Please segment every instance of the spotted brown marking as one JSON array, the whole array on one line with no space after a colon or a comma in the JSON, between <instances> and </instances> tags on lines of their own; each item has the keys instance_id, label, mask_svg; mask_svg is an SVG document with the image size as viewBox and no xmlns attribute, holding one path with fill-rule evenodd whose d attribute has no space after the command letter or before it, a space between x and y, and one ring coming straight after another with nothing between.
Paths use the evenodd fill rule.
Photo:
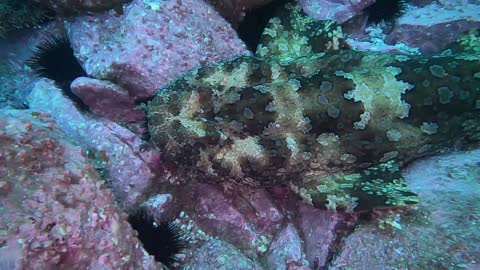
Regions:
<instances>
[{"instance_id":1,"label":"spotted brown marking","mask_svg":"<svg viewBox=\"0 0 480 270\"><path fill-rule=\"evenodd\" d=\"M162 89L147 106L149 127L153 142L157 144L163 153L163 157L176 165L175 176L183 181L199 181L230 182L260 186L287 184L300 196L317 207L352 210L376 207L396 207L417 202L415 197L406 187L400 172L400 166L417 158L436 153L461 141L471 145L480 142L480 74L480 62L466 56L441 55L430 58L333 49L329 31L336 28L329 22L318 22L318 29L325 27L327 31L321 33L322 44L313 43L311 34L302 35L301 22L304 18L295 10L292 16L272 21L279 24L266 31L263 46L255 57L244 56L191 71ZM298 48L291 52L282 48Z\"/></svg>"},{"instance_id":2,"label":"spotted brown marking","mask_svg":"<svg viewBox=\"0 0 480 270\"><path fill-rule=\"evenodd\" d=\"M217 121L223 121L227 122L236 121L242 124L244 133L238 136L255 136L261 134L268 123L274 122L275 118L275 112L267 111L266 108L273 100L273 96L269 93L263 93L260 91L253 88L244 88L240 93L240 100L232 104L226 104L215 116L222 119Z\"/></svg>"}]
</instances>

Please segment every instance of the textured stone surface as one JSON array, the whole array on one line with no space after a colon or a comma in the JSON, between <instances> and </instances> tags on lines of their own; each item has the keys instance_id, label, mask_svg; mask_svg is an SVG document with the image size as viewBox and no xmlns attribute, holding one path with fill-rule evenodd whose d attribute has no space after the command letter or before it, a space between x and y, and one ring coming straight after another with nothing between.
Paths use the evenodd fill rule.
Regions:
<instances>
[{"instance_id":1,"label":"textured stone surface","mask_svg":"<svg viewBox=\"0 0 480 270\"><path fill-rule=\"evenodd\" d=\"M140 121L145 117L145 113L133 102L133 98L129 96L128 92L123 88L108 81L104 81L100 80L83 77L81 77L74 80L70 86L73 93L77 96L87 105L90 111L99 116L107 118L116 122L136 122Z\"/></svg>"},{"instance_id":2,"label":"textured stone surface","mask_svg":"<svg viewBox=\"0 0 480 270\"><path fill-rule=\"evenodd\" d=\"M421 200L417 210L401 214L395 214L391 217L381 219L377 223L391 224L382 230L375 224L360 227L344 241L338 256L334 261L331 269L339 270L344 269L421 269L480 269L480 249L478 245L480 238L480 230L478 224L480 220L480 204L478 199L480 195L480 150L456 153L420 161L407 168L405 175L406 181L413 191L419 195Z\"/></svg>"},{"instance_id":3,"label":"textured stone surface","mask_svg":"<svg viewBox=\"0 0 480 270\"><path fill-rule=\"evenodd\" d=\"M246 189L237 192L233 200L234 205L250 222L254 224L256 229L261 233L273 235L283 222L284 218L283 213L276 207L272 201L271 196L265 189L258 189L252 190Z\"/></svg>"},{"instance_id":4,"label":"textured stone surface","mask_svg":"<svg viewBox=\"0 0 480 270\"><path fill-rule=\"evenodd\" d=\"M203 1L193 0L183 0L149 1L135 0L126 6L124 15L114 15L110 13L104 13L93 16L78 17L68 23L69 35L74 49L80 61L88 74L96 78L109 80L125 88L133 98L142 99L153 95L161 87L181 73L193 68L240 54L248 53L243 43L239 40L231 27L213 8Z\"/></svg>"},{"instance_id":5,"label":"textured stone surface","mask_svg":"<svg viewBox=\"0 0 480 270\"><path fill-rule=\"evenodd\" d=\"M210 269L227 270L260 270L264 269L257 263L249 259L240 253L235 247L228 243L218 240L212 240L207 242L201 247L194 252L193 257L189 265L189 269L196 270Z\"/></svg>"},{"instance_id":6,"label":"textured stone surface","mask_svg":"<svg viewBox=\"0 0 480 270\"><path fill-rule=\"evenodd\" d=\"M257 249L261 252L266 250L266 241L261 234L257 232L254 225L248 221L240 211L233 206L231 197L224 194L219 186L203 184L194 185L194 191L193 196L195 200L194 210L195 216L193 217L201 228L207 233L212 236L221 238L234 244L239 248L244 250L253 251Z\"/></svg>"},{"instance_id":7,"label":"textured stone surface","mask_svg":"<svg viewBox=\"0 0 480 270\"><path fill-rule=\"evenodd\" d=\"M156 263L144 254L119 208L115 203L115 199L110 190L101 189L103 182L90 164L79 146L72 142L48 114L31 110L0 110L0 243L0 264L3 269L120 269L124 268L147 269L156 269Z\"/></svg>"},{"instance_id":8,"label":"textured stone surface","mask_svg":"<svg viewBox=\"0 0 480 270\"><path fill-rule=\"evenodd\" d=\"M143 203L142 202L142 207L146 207L151 208L153 215L156 219L156 220L160 222L169 220L177 214L178 210L178 204L176 203L172 194L158 194L151 197Z\"/></svg>"},{"instance_id":9,"label":"textured stone surface","mask_svg":"<svg viewBox=\"0 0 480 270\"><path fill-rule=\"evenodd\" d=\"M332 259L333 255L337 249L339 244L344 236L351 230L351 228L355 223L356 217L336 212L332 212L318 209L305 205L300 205L298 210L299 228L302 234L304 242L306 259L312 267L316 265L320 267L325 267L326 263Z\"/></svg>"},{"instance_id":10,"label":"textured stone surface","mask_svg":"<svg viewBox=\"0 0 480 270\"><path fill-rule=\"evenodd\" d=\"M281 270L285 269L287 265L292 264L295 262L301 263L302 259L302 242L297 230L293 224L289 223L288 222L287 226L280 231L272 242L269 248L269 253L267 256L267 261L268 269L275 270Z\"/></svg>"},{"instance_id":11,"label":"textured stone surface","mask_svg":"<svg viewBox=\"0 0 480 270\"><path fill-rule=\"evenodd\" d=\"M393 30L385 39L388 44L405 43L410 46L419 48L422 53L430 54L439 53L447 48L449 44L455 41L466 31L480 28L480 2L457 1L450 4L448 0L441 4L433 3L420 8L414 8L408 11L404 16L400 17L398 22Z\"/></svg>"},{"instance_id":12,"label":"textured stone surface","mask_svg":"<svg viewBox=\"0 0 480 270\"><path fill-rule=\"evenodd\" d=\"M339 23L343 23L350 19L356 15L364 9L375 2L374 0L308 0L299 0L298 2L302 7L305 12L310 16L318 20L333 20Z\"/></svg>"},{"instance_id":13,"label":"textured stone surface","mask_svg":"<svg viewBox=\"0 0 480 270\"><path fill-rule=\"evenodd\" d=\"M70 138L89 148L100 152L107 171L107 182L113 189L122 206L129 208L135 205L138 201L151 186L151 180L154 175L154 171L160 164L158 160L158 152L142 149L143 141L129 130L113 122L103 119L97 119L77 111L70 100L63 96L59 90L46 80L39 80L28 97L31 108L49 113Z\"/></svg>"}]
</instances>

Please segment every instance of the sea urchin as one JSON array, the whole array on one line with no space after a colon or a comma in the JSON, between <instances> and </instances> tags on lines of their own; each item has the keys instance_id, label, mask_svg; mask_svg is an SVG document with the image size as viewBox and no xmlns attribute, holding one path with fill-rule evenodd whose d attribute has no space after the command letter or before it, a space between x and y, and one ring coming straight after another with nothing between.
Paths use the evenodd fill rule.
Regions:
<instances>
[{"instance_id":1,"label":"sea urchin","mask_svg":"<svg viewBox=\"0 0 480 270\"><path fill-rule=\"evenodd\" d=\"M406 4L405 0L376 0L376 2L365 9L368 14L368 23L379 23L382 21L388 22L396 19L405 13L406 9Z\"/></svg>"},{"instance_id":2,"label":"sea urchin","mask_svg":"<svg viewBox=\"0 0 480 270\"><path fill-rule=\"evenodd\" d=\"M183 233L177 224L173 220L165 221L167 222L156 223L152 215L148 214L143 208L128 217L128 220L134 230L138 231L138 238L143 244L144 249L151 255L154 256L156 261L160 262L168 268L171 269L174 263L178 261L177 255L183 251L186 247L186 243L183 237Z\"/></svg>"},{"instance_id":3,"label":"sea urchin","mask_svg":"<svg viewBox=\"0 0 480 270\"><path fill-rule=\"evenodd\" d=\"M75 57L74 52L70 45L70 42L67 36L65 34L58 36L52 36L43 40L34 48L32 56L28 59L26 63L38 76L47 78L53 80L58 87L62 89L63 93L78 105L82 109L86 109L87 107L79 97L78 97L71 91L70 86L71 82L77 78L87 76L86 73Z\"/></svg>"}]
</instances>

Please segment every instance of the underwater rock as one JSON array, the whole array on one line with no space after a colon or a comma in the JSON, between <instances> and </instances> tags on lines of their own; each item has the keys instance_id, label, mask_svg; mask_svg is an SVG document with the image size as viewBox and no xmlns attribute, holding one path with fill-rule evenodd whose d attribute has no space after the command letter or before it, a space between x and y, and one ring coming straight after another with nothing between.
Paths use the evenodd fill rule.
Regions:
<instances>
[{"instance_id":1,"label":"underwater rock","mask_svg":"<svg viewBox=\"0 0 480 270\"><path fill-rule=\"evenodd\" d=\"M295 20L306 20L298 11L299 7L291 7L286 19L272 18L270 26L264 31L263 45L259 46L256 57L242 56L230 61L214 64L190 72L164 87L146 107L151 141L161 149L162 157L174 163L175 176L180 183L203 179L213 182L235 182L242 185L265 186L287 184L308 202L318 207L359 211L379 207L397 207L416 203L419 199L406 187L400 172L401 166L417 158L437 153L461 140L467 143L478 143L480 136L478 79L475 74L480 73L479 54L442 55L430 58L348 50L342 50L342 30L332 22L315 21L319 30L309 34L313 36L300 35L304 25Z\"/></svg>"},{"instance_id":2,"label":"underwater rock","mask_svg":"<svg viewBox=\"0 0 480 270\"><path fill-rule=\"evenodd\" d=\"M249 54L245 46L228 23L210 6L203 1L193 0L185 0L149 1L135 0L126 6L124 15L116 16L107 12L93 16L85 16L74 18L67 26L73 48L87 73L95 78L109 80L127 90L131 96L136 99L143 100L155 94L157 89L166 85L169 81L187 70L213 62L223 60L241 54Z\"/></svg>"},{"instance_id":3,"label":"underwater rock","mask_svg":"<svg viewBox=\"0 0 480 270\"><path fill-rule=\"evenodd\" d=\"M410 0L408 3L414 6L423 7L432 3L433 2L437 1L435 0Z\"/></svg>"},{"instance_id":4,"label":"underwater rock","mask_svg":"<svg viewBox=\"0 0 480 270\"><path fill-rule=\"evenodd\" d=\"M267 243L262 234L256 231L254 224L250 223L240 211L234 207L229 196L226 196L222 191L220 186L209 184L198 184L193 186L194 210L194 216L192 217L203 231L210 235L230 242L242 250L257 250L260 252L265 252Z\"/></svg>"},{"instance_id":5,"label":"underwater rock","mask_svg":"<svg viewBox=\"0 0 480 270\"><path fill-rule=\"evenodd\" d=\"M108 81L104 81L85 77L80 77L75 79L70 86L73 93L81 99L88 107L91 112L99 116L104 117L116 122L124 123L141 121L145 116L144 111L137 109L137 105L133 102L133 98L129 96L128 92L121 87Z\"/></svg>"},{"instance_id":6,"label":"underwater rock","mask_svg":"<svg viewBox=\"0 0 480 270\"><path fill-rule=\"evenodd\" d=\"M154 176L154 170L160 166L157 152L152 150L142 150L143 141L129 130L115 123L105 119L96 119L73 108L72 101L62 95L60 90L44 79L38 81L29 96L29 103L31 108L49 113L69 137L87 147L100 152L106 173L105 177L108 183L113 189L121 205L128 209L137 203L151 186L151 180Z\"/></svg>"},{"instance_id":7,"label":"underwater rock","mask_svg":"<svg viewBox=\"0 0 480 270\"><path fill-rule=\"evenodd\" d=\"M393 213L391 217L378 219L376 223L362 226L358 228L344 240L338 251L338 255L332 264L330 269L340 270L349 267L353 269L413 269L479 269L480 250L478 244L480 240L479 214L480 210L479 198L480 194L480 150L452 153L415 162L405 170L405 181L412 190L418 194L421 199L416 210L401 214Z\"/></svg>"},{"instance_id":8,"label":"underwater rock","mask_svg":"<svg viewBox=\"0 0 480 270\"><path fill-rule=\"evenodd\" d=\"M186 269L199 270L207 269L230 270L260 270L264 269L256 262L251 260L238 251L235 247L228 243L220 240L210 240L194 251L194 253L189 265L185 266Z\"/></svg>"},{"instance_id":9,"label":"underwater rock","mask_svg":"<svg viewBox=\"0 0 480 270\"><path fill-rule=\"evenodd\" d=\"M44 6L53 11L58 15L69 15L87 13L94 12L98 12L113 9L117 10L118 12L122 12L122 5L130 1L131 0L90 0L88 1L80 0L34 0L32 1L39 3Z\"/></svg>"},{"instance_id":10,"label":"underwater rock","mask_svg":"<svg viewBox=\"0 0 480 270\"><path fill-rule=\"evenodd\" d=\"M258 232L268 235L272 235L277 231L284 220L284 214L277 208L273 202L270 194L264 189L256 189L252 190L248 189L237 189L233 197L233 205L247 220L253 224Z\"/></svg>"},{"instance_id":11,"label":"underwater rock","mask_svg":"<svg viewBox=\"0 0 480 270\"><path fill-rule=\"evenodd\" d=\"M143 203L142 202L142 207L146 209L150 208L153 215L159 222L166 222L178 212L178 204L174 200L172 194L158 194L151 197Z\"/></svg>"},{"instance_id":12,"label":"underwater rock","mask_svg":"<svg viewBox=\"0 0 480 270\"><path fill-rule=\"evenodd\" d=\"M392 32L384 39L388 44L404 43L412 47L418 47L423 54L432 54L439 53L448 48L448 45L457 40L465 31L480 29L480 4L478 2L469 2L463 1L452 5L433 3L424 7L410 9L404 16L400 17Z\"/></svg>"},{"instance_id":13,"label":"underwater rock","mask_svg":"<svg viewBox=\"0 0 480 270\"><path fill-rule=\"evenodd\" d=\"M279 232L276 237L272 242L269 248L269 253L267 256L267 261L268 269L275 270L281 270L285 269L288 264L299 263L301 266L302 256L302 242L297 230L293 224L288 223L286 227Z\"/></svg>"},{"instance_id":14,"label":"underwater rock","mask_svg":"<svg viewBox=\"0 0 480 270\"><path fill-rule=\"evenodd\" d=\"M339 23L343 23L350 19L359 13L367 7L375 2L375 0L309 0L299 0L298 2L305 12L307 14L311 17L318 20L333 20Z\"/></svg>"},{"instance_id":15,"label":"underwater rock","mask_svg":"<svg viewBox=\"0 0 480 270\"><path fill-rule=\"evenodd\" d=\"M50 34L60 34L64 24L56 21L52 21L33 31L21 31L15 35L11 35L7 38L0 38L0 84L3 88L0 92L0 108L13 108L20 109L28 107L26 103L27 97L38 78L31 69L25 65L26 60L31 57L34 46L40 42L46 36Z\"/></svg>"},{"instance_id":16,"label":"underwater rock","mask_svg":"<svg viewBox=\"0 0 480 270\"><path fill-rule=\"evenodd\" d=\"M5 269L157 269L155 261L144 254L115 201L114 195L107 189L101 189L103 182L92 166L79 146L73 143L48 114L32 110L0 110L0 175L2 189L0 197L0 232L0 265Z\"/></svg>"},{"instance_id":17,"label":"underwater rock","mask_svg":"<svg viewBox=\"0 0 480 270\"><path fill-rule=\"evenodd\" d=\"M346 235L351 231L356 222L357 216L338 212L327 211L302 204L299 207L297 211L298 215L299 229L303 237L305 250L306 260L310 263L312 267L316 264L319 267L324 267L332 258L343 238Z\"/></svg>"}]
</instances>

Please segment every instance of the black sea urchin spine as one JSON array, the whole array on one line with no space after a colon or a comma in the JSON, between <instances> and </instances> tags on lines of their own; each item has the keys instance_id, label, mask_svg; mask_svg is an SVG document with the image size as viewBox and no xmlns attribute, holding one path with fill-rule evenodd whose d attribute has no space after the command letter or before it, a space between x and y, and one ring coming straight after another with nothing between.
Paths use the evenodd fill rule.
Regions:
<instances>
[{"instance_id":1,"label":"black sea urchin spine","mask_svg":"<svg viewBox=\"0 0 480 270\"><path fill-rule=\"evenodd\" d=\"M172 220L159 223L156 223L152 215L148 214L143 208L135 213L129 216L128 220L134 230L138 231L138 238L142 243L144 248L150 255L154 256L156 261L160 262L168 268L171 269L175 263L179 262L177 255L181 253L185 249L187 245L184 239L182 231L178 225Z\"/></svg>"},{"instance_id":2,"label":"black sea urchin spine","mask_svg":"<svg viewBox=\"0 0 480 270\"><path fill-rule=\"evenodd\" d=\"M383 21L388 22L392 21L396 19L405 13L407 5L404 0L376 0L376 2L368 7L364 10L368 13L368 23L379 23Z\"/></svg>"},{"instance_id":3,"label":"black sea urchin spine","mask_svg":"<svg viewBox=\"0 0 480 270\"><path fill-rule=\"evenodd\" d=\"M27 60L26 64L34 71L36 75L50 79L54 81L58 87L62 89L63 93L71 99L81 109L86 110L88 107L84 104L82 100L71 91L70 86L71 82L77 78L87 76L86 73L75 57L74 52L70 45L70 41L66 35L61 35L59 36L52 36L43 40L34 48L32 56Z\"/></svg>"}]
</instances>

